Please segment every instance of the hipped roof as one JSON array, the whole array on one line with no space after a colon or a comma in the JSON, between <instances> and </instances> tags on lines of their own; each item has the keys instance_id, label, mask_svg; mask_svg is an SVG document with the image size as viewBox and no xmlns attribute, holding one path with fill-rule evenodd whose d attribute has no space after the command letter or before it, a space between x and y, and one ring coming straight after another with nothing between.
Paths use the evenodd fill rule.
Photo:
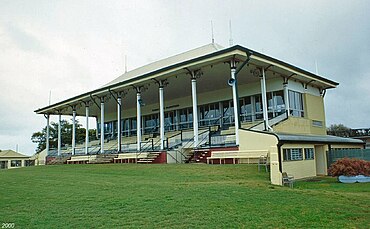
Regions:
<instances>
[{"instance_id":1,"label":"hipped roof","mask_svg":"<svg viewBox=\"0 0 370 229\"><path fill-rule=\"evenodd\" d=\"M149 64L125 73L103 86L95 90L84 93L54 104L36 110L35 113L52 113L52 110L58 109L61 107L86 100L90 100L90 95L98 95L104 93L109 93L109 89L116 89L126 87L141 81L142 80L173 74L180 71L193 66L199 67L199 64L204 65L208 63L211 64L215 61L223 61L224 59L237 56L238 58L245 59L249 56L253 60L260 61L264 63L273 65L285 70L292 72L291 78L300 77L306 78L310 82L316 82L322 85L322 89L335 88L338 84L338 83L312 73L287 63L252 50L239 45L236 45L228 48L224 48L218 44L212 43L174 56L172 56Z\"/></svg>"},{"instance_id":2,"label":"hipped roof","mask_svg":"<svg viewBox=\"0 0 370 229\"><path fill-rule=\"evenodd\" d=\"M12 150L4 150L0 152L0 158L28 158L30 157L19 153Z\"/></svg>"}]
</instances>

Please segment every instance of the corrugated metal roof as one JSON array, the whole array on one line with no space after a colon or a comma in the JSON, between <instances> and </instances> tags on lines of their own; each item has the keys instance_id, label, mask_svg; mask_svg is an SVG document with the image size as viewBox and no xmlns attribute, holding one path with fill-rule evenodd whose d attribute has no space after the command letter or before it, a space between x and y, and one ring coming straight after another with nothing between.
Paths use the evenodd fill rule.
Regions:
<instances>
[{"instance_id":1,"label":"corrugated metal roof","mask_svg":"<svg viewBox=\"0 0 370 229\"><path fill-rule=\"evenodd\" d=\"M105 87L134 78L138 76L146 74L163 68L199 57L210 54L225 48L220 45L215 43L211 43L189 51L157 61L127 72L102 87Z\"/></svg>"},{"instance_id":2,"label":"corrugated metal roof","mask_svg":"<svg viewBox=\"0 0 370 229\"><path fill-rule=\"evenodd\" d=\"M327 86L324 88L333 88L338 85L338 83L314 74L279 60L265 55L238 45L233 46L228 48L224 48L217 44L212 43L189 51L170 57L157 61L126 73L105 85L95 90L81 94L65 100L36 110L35 113L48 113L51 109L56 109L60 106L64 106L68 103L89 96L94 93L98 93L109 90L113 87L118 87L136 80L143 79L155 74L159 74L166 71L202 60L203 61L213 57L236 51L240 51L250 53L254 57L269 61L279 65L293 70L310 78L321 82Z\"/></svg>"},{"instance_id":3,"label":"corrugated metal roof","mask_svg":"<svg viewBox=\"0 0 370 229\"><path fill-rule=\"evenodd\" d=\"M357 139L340 137L329 135L300 135L284 134L276 133L277 137L278 135L279 141L286 142L312 142L333 143L342 143L359 144L363 144L365 143L361 140Z\"/></svg>"}]
</instances>

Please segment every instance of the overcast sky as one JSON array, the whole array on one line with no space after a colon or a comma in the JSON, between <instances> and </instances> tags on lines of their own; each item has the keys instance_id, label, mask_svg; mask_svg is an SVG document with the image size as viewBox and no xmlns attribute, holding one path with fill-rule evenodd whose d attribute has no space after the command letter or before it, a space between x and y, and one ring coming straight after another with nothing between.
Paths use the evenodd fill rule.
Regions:
<instances>
[{"instance_id":1,"label":"overcast sky","mask_svg":"<svg viewBox=\"0 0 370 229\"><path fill-rule=\"evenodd\" d=\"M30 155L34 153L36 146L30 140L32 133L40 130L46 125L45 118L41 115L35 115L34 110L48 105L50 89L52 93L52 103L54 103L99 87L119 76L124 70L124 54L128 57L128 70L136 68L153 61L201 46L211 42L211 34L210 21L213 20L215 41L227 48L229 41L228 20L232 20L232 31L234 43L259 51L315 73L315 61L317 61L319 74L340 83L337 89L329 90L325 96L327 124L342 123L352 128L370 127L369 119L370 109L370 1L247 1L179 1L175 0L163 1L102 1L83 1L77 0L67 1L38 0L11 1L0 0L0 77L1 81L0 106L0 149L14 149L19 144L19 151Z\"/></svg>"}]
</instances>

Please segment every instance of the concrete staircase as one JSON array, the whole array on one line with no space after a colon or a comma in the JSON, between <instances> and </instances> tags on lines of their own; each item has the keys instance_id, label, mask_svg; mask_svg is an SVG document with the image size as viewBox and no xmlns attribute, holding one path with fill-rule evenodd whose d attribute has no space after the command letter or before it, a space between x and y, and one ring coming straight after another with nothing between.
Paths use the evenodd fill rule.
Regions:
<instances>
[{"instance_id":1,"label":"concrete staircase","mask_svg":"<svg viewBox=\"0 0 370 229\"><path fill-rule=\"evenodd\" d=\"M118 156L114 154L106 154L108 155L101 154L103 155L98 155L94 158L88 161L90 162L87 163L92 164L102 164L113 163L114 158Z\"/></svg>"},{"instance_id":2,"label":"concrete staircase","mask_svg":"<svg viewBox=\"0 0 370 229\"><path fill-rule=\"evenodd\" d=\"M146 158L140 158L138 161L138 163L145 163L147 164L152 163L156 160L159 155L159 153L157 152L151 152L150 154L149 152Z\"/></svg>"}]
</instances>

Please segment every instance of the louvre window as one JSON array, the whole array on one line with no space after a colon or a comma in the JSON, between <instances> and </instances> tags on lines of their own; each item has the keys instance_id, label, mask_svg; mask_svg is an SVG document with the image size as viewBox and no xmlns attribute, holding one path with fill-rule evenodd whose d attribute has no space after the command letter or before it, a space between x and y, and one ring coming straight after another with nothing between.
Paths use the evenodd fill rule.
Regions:
<instances>
[{"instance_id":1,"label":"louvre window","mask_svg":"<svg viewBox=\"0 0 370 229\"><path fill-rule=\"evenodd\" d=\"M283 149L283 160L286 161L292 161L303 160L302 148L292 148L290 149Z\"/></svg>"},{"instance_id":2,"label":"louvre window","mask_svg":"<svg viewBox=\"0 0 370 229\"><path fill-rule=\"evenodd\" d=\"M314 159L314 149L312 148L305 148L304 150L305 154L305 158L306 160L310 160Z\"/></svg>"}]
</instances>

